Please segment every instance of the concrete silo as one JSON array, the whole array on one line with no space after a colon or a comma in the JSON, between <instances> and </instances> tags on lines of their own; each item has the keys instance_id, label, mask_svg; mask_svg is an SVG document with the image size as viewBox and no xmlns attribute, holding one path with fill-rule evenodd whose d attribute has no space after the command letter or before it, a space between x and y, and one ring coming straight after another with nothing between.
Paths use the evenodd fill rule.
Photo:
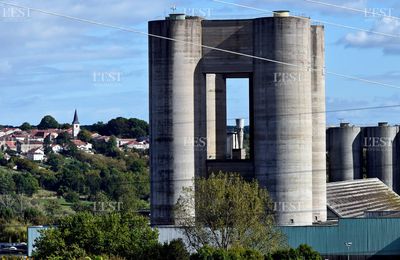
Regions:
<instances>
[{"instance_id":1,"label":"concrete silo","mask_svg":"<svg viewBox=\"0 0 400 260\"><path fill-rule=\"evenodd\" d=\"M150 78L151 172L151 224L156 225L171 225L178 224L172 210L184 187L191 186L193 177L204 176L214 171L238 172L247 179L257 179L262 186L267 188L275 204L276 220L279 225L309 225L316 221L324 221L326 217L325 131L324 36L324 27L310 25L310 19L302 17L292 17L288 11L278 11L272 17L232 20L207 20L175 14L164 20L149 22L149 34L175 39L149 37ZM227 132L226 86L228 78L249 78L249 102L250 156L246 158L240 145L238 155L227 156ZM239 129L243 128L243 122L239 121ZM243 139L241 130L238 139ZM246 55L240 55L232 52L239 52ZM277 61L268 61L261 58Z\"/></svg>"},{"instance_id":2,"label":"concrete silo","mask_svg":"<svg viewBox=\"0 0 400 260\"><path fill-rule=\"evenodd\" d=\"M398 126L390 126L386 123L379 123L378 126L372 127L367 127L363 128L363 146L366 152L366 167L368 178L378 178L388 186L393 189L395 174L397 169L396 164L397 164L396 151L396 144L395 139L398 132Z\"/></svg>"},{"instance_id":3,"label":"concrete silo","mask_svg":"<svg viewBox=\"0 0 400 260\"><path fill-rule=\"evenodd\" d=\"M195 173L195 151L193 143L197 141L195 135L194 111L195 107L194 99L196 86L195 77L197 67L202 55L201 41L202 37L201 20L196 18L186 20L184 15L173 14L166 20L149 22L149 33L179 40L174 42L154 37L149 37L149 54L150 86L149 90L150 98L150 110L151 184L151 224L163 225L176 224L173 209L184 187L192 186ZM191 42L197 45L188 44L180 41Z\"/></svg>"},{"instance_id":4,"label":"concrete silo","mask_svg":"<svg viewBox=\"0 0 400 260\"><path fill-rule=\"evenodd\" d=\"M274 17L254 19L254 55L296 65L293 66L254 59L254 75L253 98L254 120L254 158L255 176L259 183L267 188L275 203L276 217L277 222L282 225L307 225L312 223L312 209L313 205L312 194L312 135L311 64L311 27L309 19L292 17L286 12L276 12Z\"/></svg>"},{"instance_id":5,"label":"concrete silo","mask_svg":"<svg viewBox=\"0 0 400 260\"><path fill-rule=\"evenodd\" d=\"M335 127L327 129L327 140L329 163L329 181L331 182L351 180L362 178L362 167L361 131L361 127L350 126L349 123L341 123L339 127Z\"/></svg>"},{"instance_id":6,"label":"concrete silo","mask_svg":"<svg viewBox=\"0 0 400 260\"><path fill-rule=\"evenodd\" d=\"M311 76L312 88L312 118L313 122L312 141L312 163L313 179L312 183L313 197L313 221L327 221L326 196L326 177L327 173L326 166L326 121L325 86L325 51L324 26L311 26L311 52L312 72Z\"/></svg>"}]
</instances>

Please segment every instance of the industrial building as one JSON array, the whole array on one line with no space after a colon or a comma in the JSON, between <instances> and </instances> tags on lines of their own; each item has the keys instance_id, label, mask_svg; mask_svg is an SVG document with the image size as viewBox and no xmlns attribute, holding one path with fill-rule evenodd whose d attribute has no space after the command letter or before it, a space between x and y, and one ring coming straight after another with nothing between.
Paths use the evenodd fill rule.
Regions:
<instances>
[{"instance_id":1,"label":"industrial building","mask_svg":"<svg viewBox=\"0 0 400 260\"><path fill-rule=\"evenodd\" d=\"M173 208L184 187L193 185L193 179L217 171L238 172L247 178L254 178L269 191L277 206L277 222L282 225L310 225L316 221L326 221L326 215L325 114L320 112L325 110L324 43L324 26L310 24L310 18L290 16L288 11L275 12L273 17L239 20L209 20L177 14L172 14L164 20L149 21L149 33L174 40L149 36L149 51L151 178L151 221L153 225L176 225ZM226 82L228 78L249 78L250 154L247 159L240 147L233 151L234 156L227 156ZM264 58L258 59L232 53L237 52ZM275 59L281 63L269 62ZM232 52L223 52L220 48Z\"/></svg>"},{"instance_id":2,"label":"industrial building","mask_svg":"<svg viewBox=\"0 0 400 260\"><path fill-rule=\"evenodd\" d=\"M337 127L326 127L325 109L324 26L312 25L309 18L293 16L287 11L278 11L271 17L235 20L209 20L177 14L172 14L164 20L149 21L149 71L150 121L151 225L159 227L160 241L165 242L180 236L179 221L174 215L174 207L184 187L192 186L195 177L205 177L212 172L238 172L246 179L255 179L268 190L275 204L276 222L287 236L291 246L296 247L303 242L312 246L328 259L339 259L347 254L361 259L400 256L400 210L398 154L399 144L399 127L381 123L372 127L359 127L344 123ZM244 150L243 139L244 120L238 119L234 131L227 131L227 81L231 78L249 78L249 127L250 131L249 151Z\"/></svg>"},{"instance_id":3,"label":"industrial building","mask_svg":"<svg viewBox=\"0 0 400 260\"><path fill-rule=\"evenodd\" d=\"M331 127L327 129L327 140L328 166L329 181L334 182L360 179L365 178L378 178L390 188L399 193L399 180L398 182L399 171L397 154L399 154L399 139L398 135L399 131L399 126L391 126L385 122L380 122L377 126L359 127L350 125L349 123L341 123L339 127Z\"/></svg>"}]
</instances>

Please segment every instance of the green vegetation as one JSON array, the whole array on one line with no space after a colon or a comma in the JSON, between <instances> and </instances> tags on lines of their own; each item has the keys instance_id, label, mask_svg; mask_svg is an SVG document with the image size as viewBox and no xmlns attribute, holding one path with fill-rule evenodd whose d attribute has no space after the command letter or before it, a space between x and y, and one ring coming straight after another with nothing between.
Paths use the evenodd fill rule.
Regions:
<instances>
[{"instance_id":1,"label":"green vegetation","mask_svg":"<svg viewBox=\"0 0 400 260\"><path fill-rule=\"evenodd\" d=\"M163 245L159 244L157 231L150 228L146 218L139 216L134 213L113 213L101 215L96 215L86 212L64 217L60 220L57 228L52 228L42 231L42 237L35 241L37 249L34 255L40 259L129 259L178 260L217 260L222 259L235 260L240 259L259 260L263 259L270 260L300 260L304 259L313 260L321 260L320 255L307 245L301 245L296 249L285 249L264 254L257 250L248 248L238 247L227 249L217 248L206 245L199 249L191 255L182 240L174 240Z\"/></svg>"},{"instance_id":2,"label":"green vegetation","mask_svg":"<svg viewBox=\"0 0 400 260\"><path fill-rule=\"evenodd\" d=\"M91 132L95 132L105 136L114 136L120 138L138 138L145 137L149 135L149 125L146 121L134 118L129 118L117 117L119 118L112 119L106 123L98 122L92 125L86 125L81 127L82 129L79 135L79 139L87 142L91 141ZM67 129L73 127L68 123L60 124L55 118L49 115L47 115L42 118L40 122L36 127L37 129L42 130L50 129L52 128ZM24 131L26 131L36 128L28 122L24 122L19 128ZM4 128L6 126L0 126L0 129Z\"/></svg>"},{"instance_id":3,"label":"green vegetation","mask_svg":"<svg viewBox=\"0 0 400 260\"><path fill-rule=\"evenodd\" d=\"M179 219L177 224L182 225L184 229L184 233L193 248L199 249L205 246L210 246L224 250L239 248L243 248L255 250L265 254L279 249L284 247L284 238L279 230L275 227L272 203L266 190L261 188L256 181L250 182L244 181L238 174L226 174L220 173L217 175L212 175L207 179L201 178L196 180L195 188L196 194L193 188L184 189L183 194L179 199L176 208L176 215ZM196 218L193 217L193 210L194 200L196 201L195 206Z\"/></svg>"},{"instance_id":4,"label":"green vegetation","mask_svg":"<svg viewBox=\"0 0 400 260\"><path fill-rule=\"evenodd\" d=\"M123 257L127 259L148 259L147 256L152 248L156 247L158 243L158 233L150 228L146 219L137 215L131 213L127 214L114 213L102 215L93 215L87 212L65 217L59 221L58 228L52 228L44 231L42 237L36 243L37 248L36 255L39 259L73 259L88 256L107 255L111 255Z\"/></svg>"},{"instance_id":5,"label":"green vegetation","mask_svg":"<svg viewBox=\"0 0 400 260\"><path fill-rule=\"evenodd\" d=\"M93 125L89 126L85 126L81 127L93 132L96 132L102 135L111 136L113 135L117 137L124 138L135 138L144 137L149 135L149 126L147 122L139 119L132 118L128 119L120 117L111 120L105 124L103 122L99 122Z\"/></svg>"},{"instance_id":6,"label":"green vegetation","mask_svg":"<svg viewBox=\"0 0 400 260\"><path fill-rule=\"evenodd\" d=\"M42 130L42 129L59 128L60 126L60 125L55 118L49 115L45 115L47 116L43 117L41 121L37 127Z\"/></svg>"},{"instance_id":7,"label":"green vegetation","mask_svg":"<svg viewBox=\"0 0 400 260\"><path fill-rule=\"evenodd\" d=\"M8 161L0 159L0 187L0 224L4 227L13 226L14 232L0 229L0 241L24 241L26 237L26 225L57 224L59 219L63 216L79 212L90 212L101 214L114 211L127 212L135 212L139 210L147 210L149 206L149 177L147 156L134 152L115 151L112 147L114 157L110 157L100 154L89 154L76 150L63 154L48 153L48 160L42 164L18 157L13 157Z\"/></svg>"}]
</instances>

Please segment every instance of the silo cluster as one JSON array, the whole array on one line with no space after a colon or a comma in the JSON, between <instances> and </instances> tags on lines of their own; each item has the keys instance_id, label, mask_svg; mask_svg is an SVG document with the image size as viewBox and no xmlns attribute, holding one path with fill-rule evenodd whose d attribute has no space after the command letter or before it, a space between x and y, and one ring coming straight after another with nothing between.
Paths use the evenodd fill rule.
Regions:
<instances>
[{"instance_id":1,"label":"silo cluster","mask_svg":"<svg viewBox=\"0 0 400 260\"><path fill-rule=\"evenodd\" d=\"M177 223L173 208L184 187L192 186L195 177L205 176L209 165L217 165L232 172L245 168L253 173L253 178L268 190L276 206L276 220L279 225L309 225L316 221L326 221L326 214L325 113L324 36L324 26L311 25L309 18L290 16L289 11L278 11L271 17L235 20L209 20L177 14L173 14L164 20L149 22L149 34L162 36L149 38L150 127L151 187L151 221L153 225L173 225ZM227 143L226 88L226 78L249 77L250 151L250 159L244 158L241 144L237 149L238 155L232 157L249 161L245 163L226 160ZM243 144L243 121L238 121L238 143ZM239 52L246 55L236 55L231 52ZM216 49L229 50L224 52Z\"/></svg>"},{"instance_id":2,"label":"silo cluster","mask_svg":"<svg viewBox=\"0 0 400 260\"><path fill-rule=\"evenodd\" d=\"M376 126L361 127L351 126L347 123L341 123L340 127L327 128L327 144L329 172L329 181L333 182L358 179L365 177L372 178L378 178L389 187L398 192L398 180L399 171L397 155L399 153L398 138L399 126L392 126L385 122L381 122Z\"/></svg>"}]
</instances>

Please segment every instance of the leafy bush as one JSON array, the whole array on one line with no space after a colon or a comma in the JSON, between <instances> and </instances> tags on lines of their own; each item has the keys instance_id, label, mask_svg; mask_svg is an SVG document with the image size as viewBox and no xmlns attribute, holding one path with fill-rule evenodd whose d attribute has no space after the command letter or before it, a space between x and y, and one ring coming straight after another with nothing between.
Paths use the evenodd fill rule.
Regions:
<instances>
[{"instance_id":1,"label":"leafy bush","mask_svg":"<svg viewBox=\"0 0 400 260\"><path fill-rule=\"evenodd\" d=\"M250 249L238 248L232 248L227 250L205 246L199 249L197 253L193 254L190 259L193 260L237 260L241 259L256 260L263 260L264 256L259 252L255 250Z\"/></svg>"}]
</instances>

